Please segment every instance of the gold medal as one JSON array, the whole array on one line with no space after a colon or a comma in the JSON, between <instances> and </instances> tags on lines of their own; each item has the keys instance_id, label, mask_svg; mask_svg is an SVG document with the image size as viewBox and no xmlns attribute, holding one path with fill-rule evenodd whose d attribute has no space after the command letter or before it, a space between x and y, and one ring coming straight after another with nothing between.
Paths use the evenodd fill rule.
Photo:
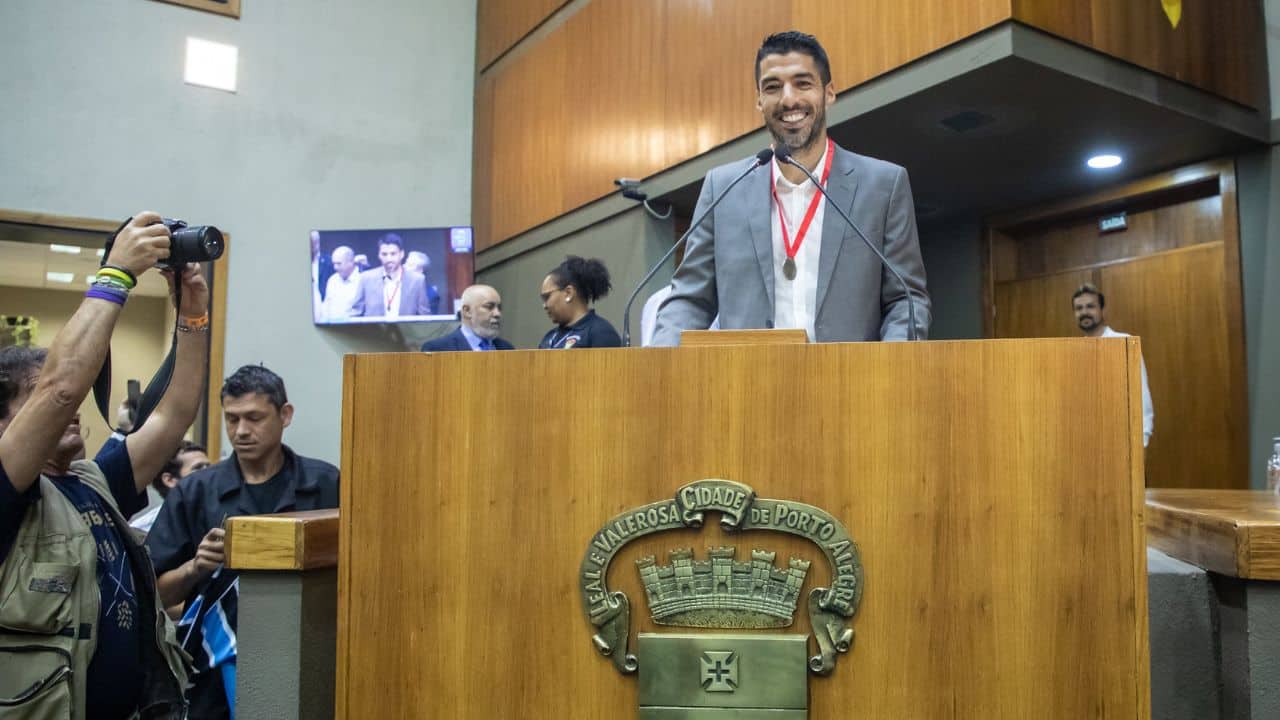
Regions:
<instances>
[{"instance_id":1,"label":"gold medal","mask_svg":"<svg viewBox=\"0 0 1280 720\"><path fill-rule=\"evenodd\" d=\"M782 266L783 274L786 280L794 280L796 276L796 265L793 258L787 257Z\"/></svg>"}]
</instances>

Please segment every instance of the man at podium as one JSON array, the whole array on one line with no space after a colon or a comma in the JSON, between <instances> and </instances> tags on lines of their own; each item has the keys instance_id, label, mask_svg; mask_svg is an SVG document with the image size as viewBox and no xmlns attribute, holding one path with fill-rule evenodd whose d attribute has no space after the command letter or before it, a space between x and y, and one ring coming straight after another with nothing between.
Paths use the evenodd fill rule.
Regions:
<instances>
[{"instance_id":1,"label":"man at podium","mask_svg":"<svg viewBox=\"0 0 1280 720\"><path fill-rule=\"evenodd\" d=\"M683 329L707 329L718 313L722 329L803 328L811 341L825 342L908 339L908 287L915 300L917 337L926 338L931 316L907 171L898 165L845 151L828 139L825 112L836 96L826 52L813 36L791 30L766 37L756 56L757 105L778 149L789 149L792 158L814 174L857 227L857 231L836 212L828 213L824 197L800 168L774 159L745 178L691 233L685 258L673 277L671 294L658 311L653 345L675 346ZM732 181L751 168L754 159L714 168L705 178L694 218L699 219ZM899 269L907 287L900 284L859 237L859 230Z\"/></svg>"}]
</instances>

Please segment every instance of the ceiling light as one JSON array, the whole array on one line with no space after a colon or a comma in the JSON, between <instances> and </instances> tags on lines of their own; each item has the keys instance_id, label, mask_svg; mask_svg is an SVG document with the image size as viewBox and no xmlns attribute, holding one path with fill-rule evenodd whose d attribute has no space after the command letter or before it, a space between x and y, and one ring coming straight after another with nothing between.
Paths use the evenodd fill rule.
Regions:
<instances>
[{"instance_id":1,"label":"ceiling light","mask_svg":"<svg viewBox=\"0 0 1280 720\"><path fill-rule=\"evenodd\" d=\"M188 84L235 92L238 58L238 50L236 46L188 37L187 42L184 80Z\"/></svg>"},{"instance_id":2,"label":"ceiling light","mask_svg":"<svg viewBox=\"0 0 1280 720\"><path fill-rule=\"evenodd\" d=\"M64 272L46 271L46 277L47 281L61 283L71 283L74 279L74 273Z\"/></svg>"},{"instance_id":3,"label":"ceiling light","mask_svg":"<svg viewBox=\"0 0 1280 720\"><path fill-rule=\"evenodd\" d=\"M1088 159L1087 164L1090 168L1097 169L1106 169L1113 168L1120 165L1124 160L1118 155L1112 154L1099 154Z\"/></svg>"},{"instance_id":4,"label":"ceiling light","mask_svg":"<svg viewBox=\"0 0 1280 720\"><path fill-rule=\"evenodd\" d=\"M81 253L81 248L77 246L73 246L57 244L50 244L48 249L52 252L77 255Z\"/></svg>"},{"instance_id":5,"label":"ceiling light","mask_svg":"<svg viewBox=\"0 0 1280 720\"><path fill-rule=\"evenodd\" d=\"M103 258L105 254L105 249L100 248L96 252L98 258Z\"/></svg>"}]
</instances>

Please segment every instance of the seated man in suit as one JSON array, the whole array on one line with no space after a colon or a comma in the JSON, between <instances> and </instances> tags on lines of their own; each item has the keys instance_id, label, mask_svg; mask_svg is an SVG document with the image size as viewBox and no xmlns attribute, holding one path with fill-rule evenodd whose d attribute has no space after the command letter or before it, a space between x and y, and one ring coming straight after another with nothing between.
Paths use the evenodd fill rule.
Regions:
<instances>
[{"instance_id":1,"label":"seated man in suit","mask_svg":"<svg viewBox=\"0 0 1280 720\"><path fill-rule=\"evenodd\" d=\"M498 336L501 329L501 297L495 289L486 285L473 285L463 290L460 314L461 326L450 334L427 341L420 348L425 352L509 350L514 349L512 344Z\"/></svg>"},{"instance_id":2,"label":"seated man in suit","mask_svg":"<svg viewBox=\"0 0 1280 720\"><path fill-rule=\"evenodd\" d=\"M430 315L423 275L406 271L404 266L405 252L402 239L396 233L389 233L378 238L380 268L361 273L360 284L352 310L354 316L383 316L391 318L402 316Z\"/></svg>"}]
</instances>

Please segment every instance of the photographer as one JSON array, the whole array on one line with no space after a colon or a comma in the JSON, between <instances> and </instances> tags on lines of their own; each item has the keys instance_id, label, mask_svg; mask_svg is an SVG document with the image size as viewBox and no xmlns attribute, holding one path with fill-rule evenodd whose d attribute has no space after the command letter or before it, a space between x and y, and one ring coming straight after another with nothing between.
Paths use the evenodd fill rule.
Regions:
<instances>
[{"instance_id":1,"label":"photographer","mask_svg":"<svg viewBox=\"0 0 1280 720\"><path fill-rule=\"evenodd\" d=\"M86 298L46 351L12 347L0 352L0 598L0 701L11 718L182 718L185 714L186 667L158 598L151 564L128 530L124 517L143 507L145 488L176 448L197 410L207 354L208 289L196 266L187 266L169 282L183 284L177 349L171 387L139 430L122 442L109 443L94 461L77 460L84 452L77 411L105 359L112 331L136 278L170 256L170 232L155 213L140 213L122 228Z\"/></svg>"}]
</instances>

